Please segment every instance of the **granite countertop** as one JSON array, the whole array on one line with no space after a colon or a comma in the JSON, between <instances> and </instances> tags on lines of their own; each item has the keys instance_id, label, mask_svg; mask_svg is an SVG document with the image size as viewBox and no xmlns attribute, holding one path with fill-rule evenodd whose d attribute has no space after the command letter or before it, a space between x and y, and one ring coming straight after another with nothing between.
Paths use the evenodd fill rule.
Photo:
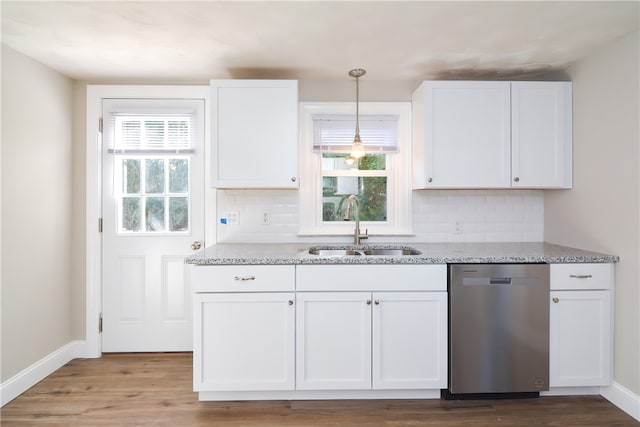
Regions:
<instances>
[{"instance_id":1,"label":"granite countertop","mask_svg":"<svg viewBox=\"0 0 640 427\"><path fill-rule=\"evenodd\" d=\"M274 244L242 243L217 244L206 248L184 260L188 264L200 265L297 264L433 264L456 263L611 263L620 260L617 256L598 253L543 242L525 243L412 243L384 243L363 245L359 246L339 244L279 243ZM385 256L326 256L312 255L308 253L309 247L319 247L332 249L408 247L419 250L421 255Z\"/></svg>"}]
</instances>

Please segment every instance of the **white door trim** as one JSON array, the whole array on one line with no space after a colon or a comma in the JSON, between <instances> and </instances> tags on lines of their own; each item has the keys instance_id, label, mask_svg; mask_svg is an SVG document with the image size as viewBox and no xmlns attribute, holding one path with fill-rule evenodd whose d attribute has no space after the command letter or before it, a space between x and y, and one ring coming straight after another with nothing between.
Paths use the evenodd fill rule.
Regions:
<instances>
[{"instance_id":1,"label":"white door trim","mask_svg":"<svg viewBox=\"0 0 640 427\"><path fill-rule=\"evenodd\" d=\"M205 242L215 242L215 227L209 226L215 223L215 197L211 197L210 175L210 147L207 143L210 139L210 91L208 85L188 86L124 85L88 85L86 97L86 207L85 215L86 225L86 339L84 355L81 357L92 358L101 357L102 349L99 327L99 317L102 305L101 278L102 263L101 254L101 236L98 230L98 221L102 214L101 154L99 126L99 119L102 114L102 98L144 98L155 99L159 98L194 99L205 99L204 119L205 123Z\"/></svg>"}]
</instances>

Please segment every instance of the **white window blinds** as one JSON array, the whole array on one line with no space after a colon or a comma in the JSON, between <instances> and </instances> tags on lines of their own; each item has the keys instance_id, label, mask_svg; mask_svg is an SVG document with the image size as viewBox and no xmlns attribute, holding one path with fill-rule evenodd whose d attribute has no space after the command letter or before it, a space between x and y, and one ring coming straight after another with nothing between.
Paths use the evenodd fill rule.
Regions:
<instances>
[{"instance_id":1,"label":"white window blinds","mask_svg":"<svg viewBox=\"0 0 640 427\"><path fill-rule=\"evenodd\" d=\"M111 121L110 125L113 132L112 146L109 150L110 153L125 154L166 154L170 153L183 154L194 153L194 112L178 113L174 112L165 114L144 114L125 112L113 112L111 116Z\"/></svg>"},{"instance_id":2,"label":"white window blinds","mask_svg":"<svg viewBox=\"0 0 640 427\"><path fill-rule=\"evenodd\" d=\"M313 152L350 152L355 134L355 115L313 115ZM394 152L398 150L398 117L393 115L360 115L359 120L360 136L367 152Z\"/></svg>"}]
</instances>

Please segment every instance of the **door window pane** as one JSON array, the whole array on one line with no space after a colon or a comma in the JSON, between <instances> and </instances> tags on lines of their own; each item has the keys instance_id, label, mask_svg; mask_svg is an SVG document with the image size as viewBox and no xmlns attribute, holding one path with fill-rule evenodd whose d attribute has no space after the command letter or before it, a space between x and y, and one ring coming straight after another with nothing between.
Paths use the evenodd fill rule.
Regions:
<instances>
[{"instance_id":1,"label":"door window pane","mask_svg":"<svg viewBox=\"0 0 640 427\"><path fill-rule=\"evenodd\" d=\"M124 197L122 201L122 231L140 231L140 220L141 216L140 207L140 197Z\"/></svg>"},{"instance_id":2,"label":"door window pane","mask_svg":"<svg viewBox=\"0 0 640 427\"><path fill-rule=\"evenodd\" d=\"M155 232L160 232L165 231L165 207L164 205L165 201L164 197L148 197L146 200L146 207L145 211L146 215L146 231Z\"/></svg>"},{"instance_id":3,"label":"door window pane","mask_svg":"<svg viewBox=\"0 0 640 427\"><path fill-rule=\"evenodd\" d=\"M169 197L169 231L187 231L188 229L189 214L188 207L188 199L185 197Z\"/></svg>"},{"instance_id":4,"label":"door window pane","mask_svg":"<svg viewBox=\"0 0 640 427\"><path fill-rule=\"evenodd\" d=\"M187 159L171 159L169 162L169 193L187 193L188 191L189 164Z\"/></svg>"},{"instance_id":5,"label":"door window pane","mask_svg":"<svg viewBox=\"0 0 640 427\"><path fill-rule=\"evenodd\" d=\"M145 179L146 183L146 194L156 194L164 192L165 175L164 174L164 159L148 159L145 161L146 171L146 175Z\"/></svg>"},{"instance_id":6,"label":"door window pane","mask_svg":"<svg viewBox=\"0 0 640 427\"><path fill-rule=\"evenodd\" d=\"M140 160L134 159L125 159L122 161L123 179L123 186L122 186L124 194L138 194L140 191Z\"/></svg>"}]
</instances>

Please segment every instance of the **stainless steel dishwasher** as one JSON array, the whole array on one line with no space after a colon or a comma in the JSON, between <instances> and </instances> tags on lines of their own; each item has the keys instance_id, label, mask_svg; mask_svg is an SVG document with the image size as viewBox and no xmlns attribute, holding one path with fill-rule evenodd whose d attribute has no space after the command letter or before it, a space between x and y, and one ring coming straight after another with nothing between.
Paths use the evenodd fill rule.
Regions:
<instances>
[{"instance_id":1,"label":"stainless steel dishwasher","mask_svg":"<svg viewBox=\"0 0 640 427\"><path fill-rule=\"evenodd\" d=\"M447 398L461 398L492 394L496 397L536 396L541 391L548 391L549 365L549 266L545 264L451 264L449 268L449 389L444 393Z\"/></svg>"}]
</instances>

